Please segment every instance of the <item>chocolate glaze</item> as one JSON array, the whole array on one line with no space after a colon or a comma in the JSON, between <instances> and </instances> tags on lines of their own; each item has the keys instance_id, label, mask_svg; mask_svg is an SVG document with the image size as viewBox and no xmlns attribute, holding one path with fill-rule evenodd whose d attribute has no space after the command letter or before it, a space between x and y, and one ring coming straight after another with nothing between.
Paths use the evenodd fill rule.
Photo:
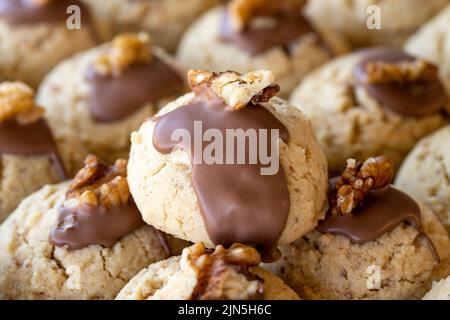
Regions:
<instances>
[{"instance_id":1,"label":"chocolate glaze","mask_svg":"<svg viewBox=\"0 0 450 320\"><path fill-rule=\"evenodd\" d=\"M99 73L92 67L88 70L87 78L91 85L90 103L90 107L93 118L100 122L110 122L120 120L130 115L148 103L155 102L160 99L175 94L180 93L183 87L183 80L177 71L172 68L156 57L153 57L151 63L140 64L131 66L126 69L118 76L103 75Z\"/></svg>"},{"instance_id":2,"label":"chocolate glaze","mask_svg":"<svg viewBox=\"0 0 450 320\"><path fill-rule=\"evenodd\" d=\"M325 220L321 221L316 229L322 233L330 233L344 236L350 239L352 243L361 244L375 240L403 223L406 223L417 229L421 237L425 239L435 259L440 260L433 243L424 232L421 222L421 212L417 203L410 196L390 186L384 188L371 191L368 195L362 207L355 210L352 214L344 216L328 214Z\"/></svg>"},{"instance_id":3,"label":"chocolate glaze","mask_svg":"<svg viewBox=\"0 0 450 320\"><path fill-rule=\"evenodd\" d=\"M63 246L67 245L70 250L77 250L95 244L101 245L107 247L111 247L121 238L129 234L145 224L139 211L133 201L119 208L109 208L102 206L91 206L83 204L75 207L68 207L60 206L56 224L50 232L49 237L50 243L56 246Z\"/></svg>"},{"instance_id":4,"label":"chocolate glaze","mask_svg":"<svg viewBox=\"0 0 450 320\"><path fill-rule=\"evenodd\" d=\"M227 10L225 10L221 20L219 33L222 40L234 44L253 55L258 55L274 47L280 46L289 52L290 46L295 40L308 33L317 33L308 20L298 12L293 12L289 11L274 17L276 24L273 28L246 28L240 32L236 32L231 25ZM319 39L324 46L324 43L319 35Z\"/></svg>"},{"instance_id":5,"label":"chocolate glaze","mask_svg":"<svg viewBox=\"0 0 450 320\"><path fill-rule=\"evenodd\" d=\"M48 154L61 180L66 180L67 176L62 162L57 151L50 129L43 118L33 123L25 125L21 125L14 119L0 122L0 154L34 155Z\"/></svg>"},{"instance_id":6,"label":"chocolate glaze","mask_svg":"<svg viewBox=\"0 0 450 320\"><path fill-rule=\"evenodd\" d=\"M415 58L396 48L383 47L379 48L368 49L361 51L361 60L354 70L354 76L357 84L363 86L372 97L390 109L401 114L418 117L427 115L438 112L443 109L447 101L446 91L439 78L432 82L426 82L420 81L415 83L395 84L397 83L381 84L371 84L366 82L366 66L369 62L373 62L377 61L389 63L396 63L404 61L413 61Z\"/></svg>"},{"instance_id":7,"label":"chocolate glaze","mask_svg":"<svg viewBox=\"0 0 450 320\"><path fill-rule=\"evenodd\" d=\"M66 21L68 17L67 8L72 5L76 5L80 7L82 15L82 21L89 21L90 19L88 8L79 0L62 0L51 2L45 5L38 5L33 3L32 0L0 0L0 19L12 24L25 24L48 23L60 23Z\"/></svg>"},{"instance_id":8,"label":"chocolate glaze","mask_svg":"<svg viewBox=\"0 0 450 320\"><path fill-rule=\"evenodd\" d=\"M281 139L287 142L289 138L289 133L282 123L261 105L249 106L236 111L225 105L223 101L213 94L202 93L197 94L197 98L188 105L181 107L158 118L153 135L153 144L160 153L168 154L176 147L180 147L189 153L193 164L192 175L192 183L198 199L202 216L209 236L214 243L228 246L236 242L258 245L263 251L263 261L277 260L276 244L285 227L290 207L290 202L285 175L281 165L277 175L260 175L260 168L264 166L258 160L258 164L197 164L203 159L196 159L193 153L193 140L191 145L185 145L171 140L171 135L174 130L181 128L188 130L194 138L194 121L203 121L203 132L210 128L217 129L226 137L225 129L279 129ZM274 143L269 137L267 145ZM203 149L207 146L209 142L203 142ZM249 151L247 145L246 154L247 160ZM226 155L225 149L222 154Z\"/></svg>"}]
</instances>

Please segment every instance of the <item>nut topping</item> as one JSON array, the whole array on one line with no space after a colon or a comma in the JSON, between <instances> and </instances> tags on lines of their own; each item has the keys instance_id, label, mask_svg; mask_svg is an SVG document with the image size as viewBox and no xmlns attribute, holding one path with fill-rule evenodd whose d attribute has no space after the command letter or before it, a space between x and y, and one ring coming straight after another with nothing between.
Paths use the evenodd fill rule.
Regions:
<instances>
[{"instance_id":1,"label":"nut topping","mask_svg":"<svg viewBox=\"0 0 450 320\"><path fill-rule=\"evenodd\" d=\"M430 82L438 79L438 70L436 66L422 59L417 59L410 61L404 61L397 63L388 63L379 61L366 63L366 82L370 84L383 84L396 83L400 84L418 82Z\"/></svg>"},{"instance_id":2,"label":"nut topping","mask_svg":"<svg viewBox=\"0 0 450 320\"><path fill-rule=\"evenodd\" d=\"M107 52L98 56L93 65L100 74L119 76L123 70L132 65L151 62L152 56L152 49L149 37L146 33L132 34L134 33L126 33L116 36L113 40L111 49Z\"/></svg>"},{"instance_id":3,"label":"nut topping","mask_svg":"<svg viewBox=\"0 0 450 320\"><path fill-rule=\"evenodd\" d=\"M193 91L196 92L201 88L205 86L211 90L229 106L233 109L238 110L246 106L250 103L255 104L262 102L268 102L271 98L277 94L279 90L279 86L275 84L275 76L271 71L263 70L255 71L242 75L236 72L229 71L221 73L215 73L203 70L190 70L188 73L188 80Z\"/></svg>"},{"instance_id":4,"label":"nut topping","mask_svg":"<svg viewBox=\"0 0 450 320\"><path fill-rule=\"evenodd\" d=\"M220 245L215 248L214 252L207 251L203 243L197 243L183 251L181 262L182 269L189 268L193 271L197 278L197 284L192 294L192 299L206 300L207 299L249 299L261 295L263 290L261 281L249 271L249 268L259 265L260 261L260 256L256 249L239 244L233 244L228 250Z\"/></svg>"},{"instance_id":5,"label":"nut topping","mask_svg":"<svg viewBox=\"0 0 450 320\"><path fill-rule=\"evenodd\" d=\"M34 91L30 87L23 83L19 82L4 82L0 84L0 122L10 119L15 118L20 124L24 125L32 123L40 119L44 111L43 109L35 104L34 97Z\"/></svg>"},{"instance_id":6,"label":"nut topping","mask_svg":"<svg viewBox=\"0 0 450 320\"><path fill-rule=\"evenodd\" d=\"M307 0L279 0L275 1L269 0L231 0L228 6L228 9L232 25L237 32L243 30L253 17L262 16L271 16L286 11L300 11L305 4Z\"/></svg>"},{"instance_id":7,"label":"nut topping","mask_svg":"<svg viewBox=\"0 0 450 320\"><path fill-rule=\"evenodd\" d=\"M329 200L330 210L333 215L349 215L364 202L364 199L371 190L382 188L386 186L392 181L394 174L394 164L392 160L384 156L378 156L380 157L370 158L363 163L357 162L353 159L347 160L347 166L340 177L332 180L332 185L329 194Z\"/></svg>"},{"instance_id":8,"label":"nut topping","mask_svg":"<svg viewBox=\"0 0 450 320\"><path fill-rule=\"evenodd\" d=\"M80 170L75 177L66 195L66 199L78 199L80 203L92 206L119 207L128 203L131 196L126 176L126 171L127 161L122 159L117 160L113 167L108 166L100 161L95 155L89 155L85 160L85 167Z\"/></svg>"}]
</instances>

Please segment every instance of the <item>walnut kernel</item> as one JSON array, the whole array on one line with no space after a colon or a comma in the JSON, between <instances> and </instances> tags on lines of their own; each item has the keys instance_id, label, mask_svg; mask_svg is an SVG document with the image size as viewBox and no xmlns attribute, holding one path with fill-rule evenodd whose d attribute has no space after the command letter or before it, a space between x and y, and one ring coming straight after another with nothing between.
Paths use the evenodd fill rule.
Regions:
<instances>
[{"instance_id":1,"label":"walnut kernel","mask_svg":"<svg viewBox=\"0 0 450 320\"><path fill-rule=\"evenodd\" d=\"M0 84L0 122L13 118L15 118L19 123L25 125L37 121L43 115L43 109L36 105L34 99L34 91L30 87L23 83L19 82L4 82Z\"/></svg>"}]
</instances>

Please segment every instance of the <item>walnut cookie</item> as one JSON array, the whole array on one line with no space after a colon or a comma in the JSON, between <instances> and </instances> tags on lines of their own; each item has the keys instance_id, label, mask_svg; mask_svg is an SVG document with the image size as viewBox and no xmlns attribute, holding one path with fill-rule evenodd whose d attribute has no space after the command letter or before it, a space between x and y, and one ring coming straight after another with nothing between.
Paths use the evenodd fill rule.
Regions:
<instances>
[{"instance_id":1,"label":"walnut cookie","mask_svg":"<svg viewBox=\"0 0 450 320\"><path fill-rule=\"evenodd\" d=\"M377 45L386 45L401 46L408 37L446 6L450 2L447 0L433 0L429 1L413 0L386 0L382 1L374 0L355 0L351 1L343 0L336 0L332 1L324 0L309 0L306 12L312 19L316 23L335 30L343 34L346 40L355 47L365 47ZM368 23L378 22L379 20L381 28L367 28Z\"/></svg>"},{"instance_id":2,"label":"walnut cookie","mask_svg":"<svg viewBox=\"0 0 450 320\"><path fill-rule=\"evenodd\" d=\"M168 254L155 229L144 224L137 209L132 202L126 179L126 160L118 160L114 166L108 167L93 156L86 158L86 165L77 175L74 180L55 185L48 185L27 198L22 203L0 227L0 298L5 299L113 299L126 283L142 269L151 263L168 258Z\"/></svg>"},{"instance_id":3,"label":"walnut cookie","mask_svg":"<svg viewBox=\"0 0 450 320\"><path fill-rule=\"evenodd\" d=\"M431 287L432 281L450 275L445 265L449 258L450 239L436 216L424 205L416 202L406 194L388 185L393 176L393 161L385 157L369 158L363 164L350 159L346 169L341 176L330 180L330 209L325 220L321 221L316 229L291 244L280 247L283 255L282 259L274 264L264 266L281 278L304 299L420 299Z\"/></svg>"},{"instance_id":4,"label":"walnut cookie","mask_svg":"<svg viewBox=\"0 0 450 320\"><path fill-rule=\"evenodd\" d=\"M196 68L220 71L232 70L242 73L246 73L253 70L266 69L273 71L276 75L281 88L281 95L286 96L307 73L333 56L347 51L347 46L333 30L317 29L301 16L301 10L305 1L301 0L285 0L279 1L257 0L232 0L226 5L212 9L199 18L187 31L182 39L177 53L180 63L187 69Z\"/></svg>"},{"instance_id":5,"label":"walnut cookie","mask_svg":"<svg viewBox=\"0 0 450 320\"><path fill-rule=\"evenodd\" d=\"M131 191L145 221L168 233L192 242L204 242L207 247L213 247L213 230L227 233L216 244L230 245L234 242L243 242L262 233L268 234L275 224L280 227L279 242L286 244L298 238L315 227L318 220L323 217L326 204L327 172L325 159L313 134L310 122L300 111L283 100L273 96L278 90L273 72L261 70L242 75L232 72L217 74L200 70L191 70L188 75L194 93L189 93L170 103L159 112L156 117L145 122L138 131L133 133L128 172ZM192 119L204 119L203 124L206 128L214 118L216 128L233 128L235 120L240 123L239 128L245 128L252 121L264 118L264 127L268 122L281 127L288 139L280 139L280 176L269 176L273 184L261 179L259 172L253 177L255 166L247 166L243 172L233 172L234 167L226 165L220 166L193 167L187 151L178 149L162 153L155 146L166 123L178 127L185 121L191 121L182 112L198 112ZM250 226L242 221L238 223L234 219L246 219L258 207L258 218ZM202 179L201 169L211 169L210 174L218 176ZM266 211L265 204L277 211L277 217L269 210L265 221L262 211ZM265 225L250 236L247 229L261 224ZM220 176L227 167L231 170L229 174ZM258 186L253 186L254 181L262 181ZM286 221L280 218L285 213ZM229 199L223 204L222 199ZM218 183L208 184L214 180Z\"/></svg>"},{"instance_id":6,"label":"walnut cookie","mask_svg":"<svg viewBox=\"0 0 450 320\"><path fill-rule=\"evenodd\" d=\"M76 53L94 46L99 41L107 37L109 33L109 27L92 17L87 7L79 1L50 1L30 0L26 1L8 0L3 0L0 13L0 72L8 80L17 80L25 82L36 88L47 72L62 60ZM77 5L81 13L81 29L69 29L67 23L70 15L66 13L68 6Z\"/></svg>"},{"instance_id":7,"label":"walnut cookie","mask_svg":"<svg viewBox=\"0 0 450 320\"><path fill-rule=\"evenodd\" d=\"M447 124L449 120L450 102L442 80L438 75L438 68L430 63L408 55L398 49L387 47L378 47L352 53L329 62L307 76L291 95L290 102L304 112L312 121L316 135L327 156L330 172L342 172L348 158L360 160L379 154L389 155L398 167L408 153L421 138Z\"/></svg>"},{"instance_id":8,"label":"walnut cookie","mask_svg":"<svg viewBox=\"0 0 450 320\"><path fill-rule=\"evenodd\" d=\"M94 15L112 27L114 35L124 32L137 32L144 31L149 33L157 45L162 47L171 52L174 52L182 35L188 26L201 14L213 6L218 4L221 0L155 0L151 1L117 0L100 1L96 0L83 0L89 7L92 11Z\"/></svg>"},{"instance_id":9,"label":"walnut cookie","mask_svg":"<svg viewBox=\"0 0 450 320\"><path fill-rule=\"evenodd\" d=\"M64 180L68 177L73 175L82 164L83 158L87 153L82 146L72 139L66 147L54 141L52 133L43 119L44 109L37 104L34 99L34 91L28 86L19 82L2 82L0 86L0 222L4 220L16 207L22 199L46 184L53 183Z\"/></svg>"},{"instance_id":10,"label":"walnut cookie","mask_svg":"<svg viewBox=\"0 0 450 320\"><path fill-rule=\"evenodd\" d=\"M206 249L201 242L183 250L181 257L173 257L167 260L156 263L143 270L137 275L122 289L117 298L119 300L244 300L255 299L278 300L299 300L298 296L277 277L259 267L260 261L259 253L253 248L234 243L228 250L218 245L214 251Z\"/></svg>"},{"instance_id":11,"label":"walnut cookie","mask_svg":"<svg viewBox=\"0 0 450 320\"><path fill-rule=\"evenodd\" d=\"M61 63L44 80L38 92L38 102L45 107L48 121L55 135L55 139L63 143L68 139L75 137L92 153L111 163L116 159L128 157L130 142L129 136L132 131L137 129L143 120L153 115L155 111L172 97L184 92L184 83L176 64L163 50L151 44L151 39L145 34L123 34L116 37L112 42L82 53Z\"/></svg>"}]
</instances>

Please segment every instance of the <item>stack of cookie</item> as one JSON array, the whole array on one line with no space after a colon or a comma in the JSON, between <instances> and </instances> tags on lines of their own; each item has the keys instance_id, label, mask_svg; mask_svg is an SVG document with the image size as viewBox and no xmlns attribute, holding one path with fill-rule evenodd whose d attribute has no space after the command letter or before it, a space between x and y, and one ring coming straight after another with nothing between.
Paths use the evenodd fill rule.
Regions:
<instances>
[{"instance_id":1,"label":"stack of cookie","mask_svg":"<svg viewBox=\"0 0 450 320\"><path fill-rule=\"evenodd\" d=\"M365 0L348 1L286 0L177 1L173 0L131 1L0 0L0 205L0 299L130 299L134 300L363 299L448 299L450 295L450 59L446 42L450 43L449 0L436 0L419 3L415 0L377 2ZM376 14L380 10L384 30L369 30L365 25L365 12ZM417 13L418 17L403 16L407 9Z\"/></svg>"}]
</instances>

